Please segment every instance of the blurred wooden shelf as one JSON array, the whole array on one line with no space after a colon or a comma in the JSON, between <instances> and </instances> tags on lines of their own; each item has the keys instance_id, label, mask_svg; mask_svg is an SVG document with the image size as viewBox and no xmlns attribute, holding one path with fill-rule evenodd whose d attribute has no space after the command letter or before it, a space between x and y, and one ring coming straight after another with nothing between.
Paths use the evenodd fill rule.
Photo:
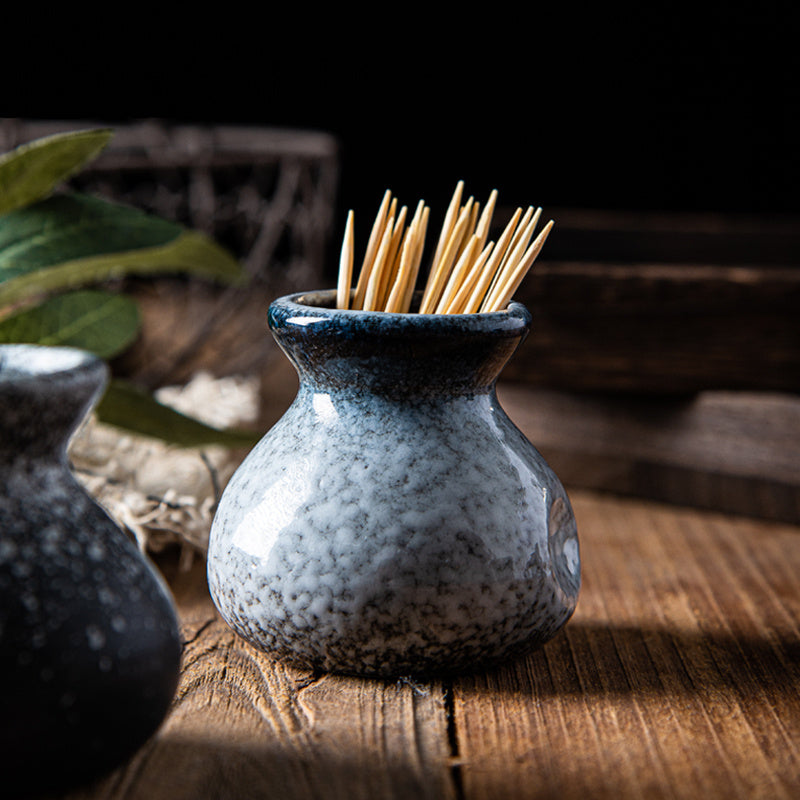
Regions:
<instances>
[{"instance_id":1,"label":"blurred wooden shelf","mask_svg":"<svg viewBox=\"0 0 800 800\"><path fill-rule=\"evenodd\" d=\"M124 766L95 784L64 796L72 800L200 800L207 798L336 798L470 800L677 798L796 798L800 792L800 596L800 531L797 527L576 491L571 494L581 537L584 582L577 612L565 629L539 652L492 672L441 682L384 682L307 673L285 668L242 642L222 622L209 599L201 561L186 573L164 563L180 612L185 647L182 678L174 704L161 730Z\"/></svg>"},{"instance_id":2,"label":"blurred wooden shelf","mask_svg":"<svg viewBox=\"0 0 800 800\"><path fill-rule=\"evenodd\" d=\"M547 209L557 223L538 262L516 295L535 315L532 335L504 373L506 377L552 388L585 391L634 391L652 393L691 393L707 389L798 392L800 388L800 223L797 218L706 215L665 215Z\"/></svg>"},{"instance_id":3,"label":"blurred wooden shelf","mask_svg":"<svg viewBox=\"0 0 800 800\"><path fill-rule=\"evenodd\" d=\"M771 520L800 524L800 395L770 392L706 391L687 396L622 393L572 392L533 387L522 383L502 382L497 393L506 411L544 456L565 484Z\"/></svg>"},{"instance_id":4,"label":"blurred wooden shelf","mask_svg":"<svg viewBox=\"0 0 800 800\"><path fill-rule=\"evenodd\" d=\"M566 482L572 485L800 524L800 219L791 215L666 214L573 209L547 209L557 223L537 264L516 295L534 314L533 330L503 372L505 399L512 415Z\"/></svg>"}]
</instances>

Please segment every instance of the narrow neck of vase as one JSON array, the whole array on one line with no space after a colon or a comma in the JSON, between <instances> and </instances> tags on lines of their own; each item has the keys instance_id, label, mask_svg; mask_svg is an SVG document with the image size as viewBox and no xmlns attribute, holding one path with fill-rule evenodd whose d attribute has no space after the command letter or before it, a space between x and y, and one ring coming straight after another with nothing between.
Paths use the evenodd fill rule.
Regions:
<instances>
[{"instance_id":1,"label":"narrow neck of vase","mask_svg":"<svg viewBox=\"0 0 800 800\"><path fill-rule=\"evenodd\" d=\"M91 354L69 348L9 345L0 347L0 452L5 460L22 455L33 457L64 451L70 438L100 395L107 381L107 368L102 361Z\"/></svg>"},{"instance_id":2,"label":"narrow neck of vase","mask_svg":"<svg viewBox=\"0 0 800 800\"><path fill-rule=\"evenodd\" d=\"M278 299L269 308L269 324L275 339L295 366L303 383L324 391L368 392L391 397L419 396L440 397L480 394L491 390L505 365L527 334L531 321L530 313L520 304L513 304L505 311L488 314L454 315L399 314L339 310L332 308L333 292L318 292Z\"/></svg>"}]
</instances>

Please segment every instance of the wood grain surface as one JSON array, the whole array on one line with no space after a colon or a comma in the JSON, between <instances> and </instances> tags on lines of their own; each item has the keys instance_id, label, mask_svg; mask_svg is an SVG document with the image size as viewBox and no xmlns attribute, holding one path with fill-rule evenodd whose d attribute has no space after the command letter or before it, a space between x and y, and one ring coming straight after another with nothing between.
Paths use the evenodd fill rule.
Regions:
<instances>
[{"instance_id":1,"label":"wood grain surface","mask_svg":"<svg viewBox=\"0 0 800 800\"><path fill-rule=\"evenodd\" d=\"M797 563L799 539L797 530L634 503L612 503L579 496L576 505L584 536L585 582L580 606L567 631L539 653L501 672L457 682L456 719L466 798L556 797L793 797L800 789L800 725Z\"/></svg>"},{"instance_id":2,"label":"wood grain surface","mask_svg":"<svg viewBox=\"0 0 800 800\"><path fill-rule=\"evenodd\" d=\"M238 639L219 619L206 592L202 562L183 574L163 563L180 609L185 647L183 675L172 711L157 735L126 765L93 786L68 794L69 800L180 800L184 798L492 798L791 798L800 795L800 528L573 490L582 548L584 582L577 612L562 633L534 655L494 671L443 682L384 682L299 672L281 666Z\"/></svg>"}]
</instances>

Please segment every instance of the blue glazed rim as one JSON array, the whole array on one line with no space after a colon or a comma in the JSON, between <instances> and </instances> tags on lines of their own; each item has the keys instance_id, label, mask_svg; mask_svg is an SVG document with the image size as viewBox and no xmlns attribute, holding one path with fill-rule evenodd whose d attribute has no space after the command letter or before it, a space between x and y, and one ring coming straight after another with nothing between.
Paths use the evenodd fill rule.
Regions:
<instances>
[{"instance_id":1,"label":"blue glazed rim","mask_svg":"<svg viewBox=\"0 0 800 800\"><path fill-rule=\"evenodd\" d=\"M457 336L467 334L486 336L496 335L525 338L532 325L532 314L523 304L513 301L504 309L499 311L469 314L423 314L415 312L403 313L335 308L336 289L298 292L274 299L268 309L268 321L271 329L289 326L308 326L314 323L326 323L331 326L346 328L354 332L360 328L373 334L380 333L391 335Z\"/></svg>"},{"instance_id":2,"label":"blue glazed rim","mask_svg":"<svg viewBox=\"0 0 800 800\"><path fill-rule=\"evenodd\" d=\"M505 364L525 339L531 326L532 316L522 304L512 303L502 311L479 314L448 315L335 309L336 290L318 290L292 294L274 300L269 306L268 323L272 334L305 381L330 389L359 391L358 386L389 396L460 394L484 393L490 391Z\"/></svg>"}]
</instances>

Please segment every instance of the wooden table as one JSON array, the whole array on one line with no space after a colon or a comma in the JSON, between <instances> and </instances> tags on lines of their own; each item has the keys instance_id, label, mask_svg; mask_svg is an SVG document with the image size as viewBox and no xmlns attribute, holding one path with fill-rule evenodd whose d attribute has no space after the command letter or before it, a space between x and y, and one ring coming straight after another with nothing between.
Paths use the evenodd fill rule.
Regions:
<instances>
[{"instance_id":1,"label":"wooden table","mask_svg":"<svg viewBox=\"0 0 800 800\"><path fill-rule=\"evenodd\" d=\"M566 628L537 654L499 670L442 683L382 682L300 672L278 665L237 638L218 617L207 593L202 565L169 575L181 616L185 648L183 674L173 708L159 733L125 766L92 787L69 795L69 799L166 800L217 798L369 798L489 798L797 798L800 791L800 528L575 490L571 493L581 535L584 581L578 609Z\"/></svg>"}]
</instances>

